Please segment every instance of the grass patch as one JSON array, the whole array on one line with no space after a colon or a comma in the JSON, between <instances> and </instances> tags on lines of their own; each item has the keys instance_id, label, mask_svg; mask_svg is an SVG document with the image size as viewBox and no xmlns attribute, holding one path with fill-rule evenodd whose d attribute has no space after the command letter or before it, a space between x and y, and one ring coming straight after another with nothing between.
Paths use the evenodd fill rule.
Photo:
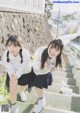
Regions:
<instances>
[{"instance_id":1,"label":"grass patch","mask_svg":"<svg viewBox=\"0 0 80 113\"><path fill-rule=\"evenodd\" d=\"M6 77L5 76L1 76L0 79L0 104L3 103L7 103L9 100L9 94L6 88L5 87L5 81Z\"/></svg>"}]
</instances>

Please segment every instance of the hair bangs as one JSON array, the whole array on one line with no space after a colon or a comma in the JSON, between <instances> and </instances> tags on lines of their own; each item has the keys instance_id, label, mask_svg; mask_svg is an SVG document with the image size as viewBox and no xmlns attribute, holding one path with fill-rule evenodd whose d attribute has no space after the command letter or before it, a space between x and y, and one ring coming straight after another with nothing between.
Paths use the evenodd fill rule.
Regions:
<instances>
[{"instance_id":1,"label":"hair bangs","mask_svg":"<svg viewBox=\"0 0 80 113\"><path fill-rule=\"evenodd\" d=\"M7 41L6 44L6 46L10 45L14 45L16 47L17 46L21 47L21 43L19 39L15 34L15 36L11 35Z\"/></svg>"},{"instance_id":2,"label":"hair bangs","mask_svg":"<svg viewBox=\"0 0 80 113\"><path fill-rule=\"evenodd\" d=\"M51 42L51 48L54 48L58 50L62 50L63 46L63 45L60 40L54 40L52 44Z\"/></svg>"}]
</instances>

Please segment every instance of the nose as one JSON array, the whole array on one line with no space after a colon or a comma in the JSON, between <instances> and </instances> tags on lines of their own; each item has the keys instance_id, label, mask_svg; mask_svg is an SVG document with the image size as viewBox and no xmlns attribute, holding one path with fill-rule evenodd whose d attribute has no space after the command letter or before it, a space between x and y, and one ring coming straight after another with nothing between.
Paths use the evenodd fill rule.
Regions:
<instances>
[{"instance_id":1,"label":"nose","mask_svg":"<svg viewBox=\"0 0 80 113\"><path fill-rule=\"evenodd\" d=\"M15 48L12 46L10 47L11 51L15 51Z\"/></svg>"},{"instance_id":2,"label":"nose","mask_svg":"<svg viewBox=\"0 0 80 113\"><path fill-rule=\"evenodd\" d=\"M56 56L58 56L60 52L58 51L56 51Z\"/></svg>"}]
</instances>

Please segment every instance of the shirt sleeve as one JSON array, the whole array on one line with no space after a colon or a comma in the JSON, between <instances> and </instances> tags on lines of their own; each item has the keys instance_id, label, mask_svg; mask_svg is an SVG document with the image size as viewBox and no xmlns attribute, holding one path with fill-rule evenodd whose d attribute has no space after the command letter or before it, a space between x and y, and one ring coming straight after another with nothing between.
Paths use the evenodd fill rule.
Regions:
<instances>
[{"instance_id":1,"label":"shirt sleeve","mask_svg":"<svg viewBox=\"0 0 80 113\"><path fill-rule=\"evenodd\" d=\"M9 75L10 76L15 73L13 66L10 62L7 62L7 51L5 51L2 58L3 65L6 69Z\"/></svg>"},{"instance_id":2,"label":"shirt sleeve","mask_svg":"<svg viewBox=\"0 0 80 113\"><path fill-rule=\"evenodd\" d=\"M18 78L22 77L20 76L24 74L24 73L26 69L28 73L30 69L31 71L31 60L29 52L27 50L23 50L22 53L23 61L20 67L17 71L16 74L17 78Z\"/></svg>"}]
</instances>

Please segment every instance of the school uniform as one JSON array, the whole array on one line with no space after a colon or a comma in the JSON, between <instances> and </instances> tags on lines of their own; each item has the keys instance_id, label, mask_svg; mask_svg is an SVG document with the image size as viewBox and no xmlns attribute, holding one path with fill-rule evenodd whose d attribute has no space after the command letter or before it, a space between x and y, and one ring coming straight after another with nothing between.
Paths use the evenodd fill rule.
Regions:
<instances>
[{"instance_id":1,"label":"school uniform","mask_svg":"<svg viewBox=\"0 0 80 113\"><path fill-rule=\"evenodd\" d=\"M23 86L28 84L29 82L29 76L32 72L31 73L32 68L31 64L31 60L29 52L24 48L22 48L22 55L23 61L21 64L21 58L19 53L17 56L13 56L13 55L9 53L9 57L10 61L8 63L7 60L7 52L9 51L6 50L3 55L3 58L2 59L5 65L7 71L6 84L7 88L9 88L10 75L11 77L13 73L14 74L15 74L18 80L18 85L22 85Z\"/></svg>"},{"instance_id":2,"label":"school uniform","mask_svg":"<svg viewBox=\"0 0 80 113\"><path fill-rule=\"evenodd\" d=\"M42 89L43 88L48 88L48 86L52 84L53 80L52 75L50 71L50 68L48 70L45 66L42 70L41 67L41 58L43 51L47 48L43 46L43 47L38 48L36 52L35 53L33 64L33 70L37 77L35 78L34 82L34 86L35 86ZM55 65L56 58L52 59L54 58L50 59L46 59L48 60L46 61L49 66L52 67L56 66Z\"/></svg>"}]
</instances>

